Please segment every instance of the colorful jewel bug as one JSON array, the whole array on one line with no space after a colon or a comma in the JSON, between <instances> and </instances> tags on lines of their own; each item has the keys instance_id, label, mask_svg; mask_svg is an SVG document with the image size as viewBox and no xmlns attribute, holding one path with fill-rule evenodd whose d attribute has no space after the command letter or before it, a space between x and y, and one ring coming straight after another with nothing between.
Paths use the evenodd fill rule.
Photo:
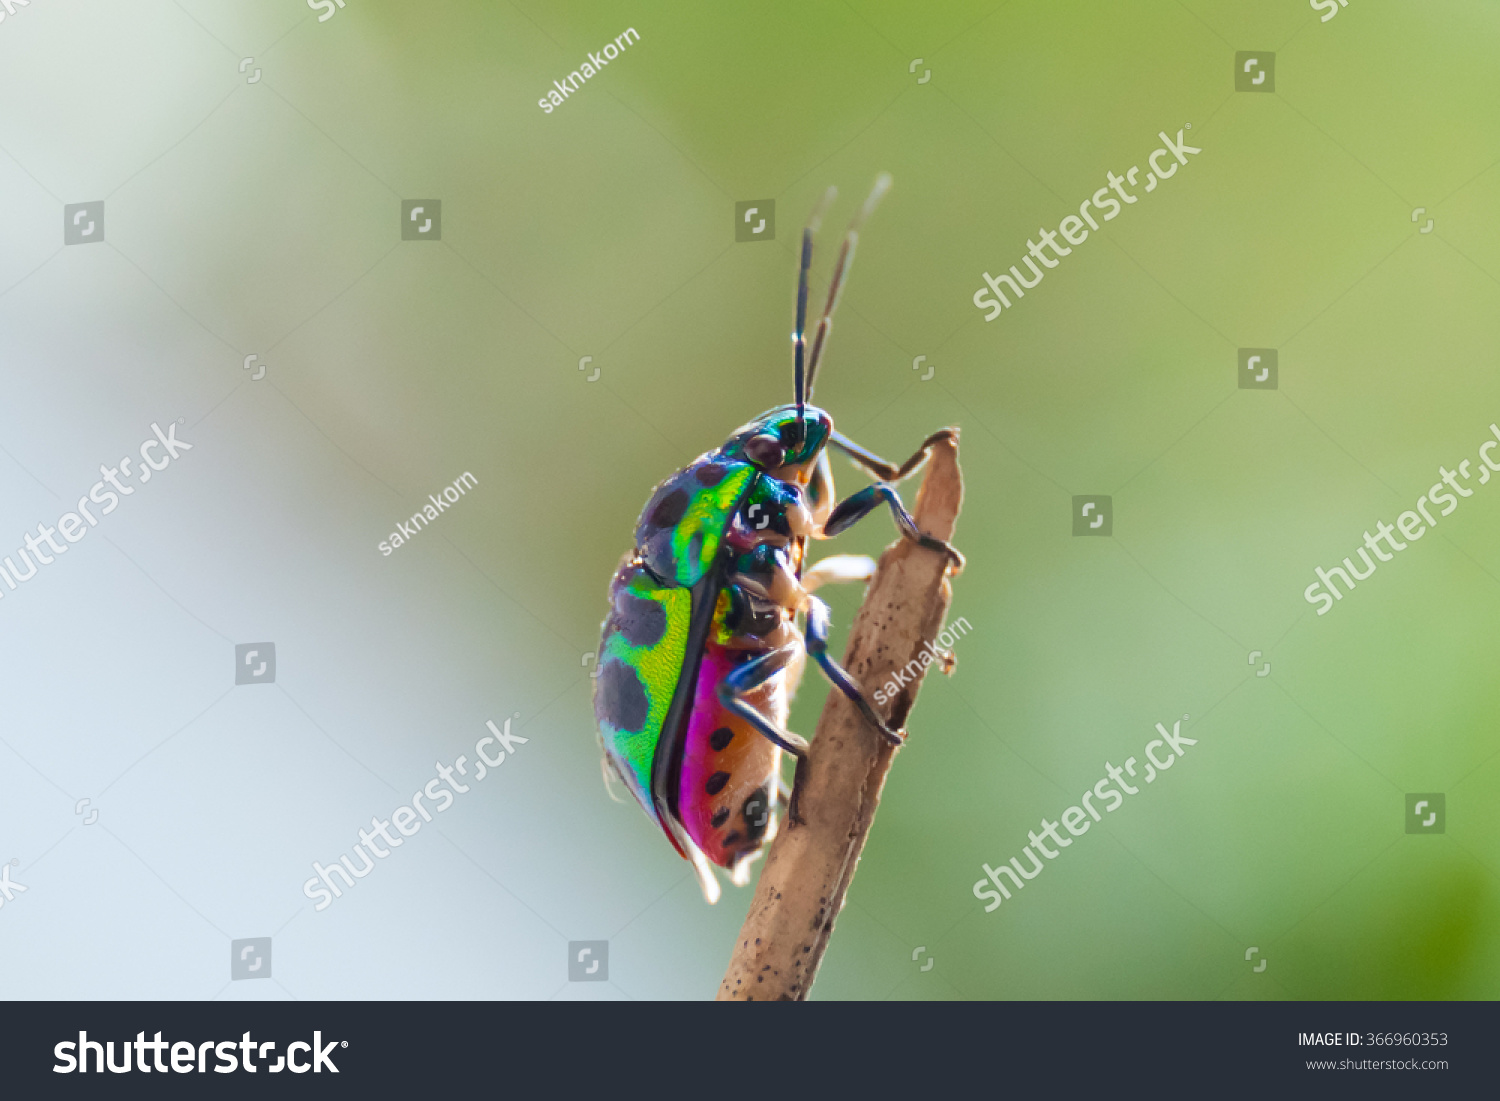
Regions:
<instances>
[{"instance_id":1,"label":"colorful jewel bug","mask_svg":"<svg viewBox=\"0 0 1500 1101\"><path fill-rule=\"evenodd\" d=\"M956 549L919 531L893 486L922 464L934 444L955 435L951 428L934 433L901 465L889 463L835 431L830 415L810 404L813 385L860 228L891 184L883 173L847 231L831 279L827 300L808 355L804 335L813 237L836 190L830 187L803 230L793 336L794 404L776 407L736 430L729 440L657 486L636 523L634 547L612 578L595 679L594 708L606 761L683 857L691 861L708 902L717 901L719 889L711 864L729 869L736 885L748 882L751 861L774 836L782 750L803 759L808 743L786 729L790 702L808 655L886 739L899 746L905 735L883 724L852 677L828 654L829 610L813 593L824 582L869 580L875 564L865 556L835 555L810 566L806 560L809 539L831 539L885 503L903 536L948 556L954 573L964 564ZM827 449L839 450L878 481L836 502ZM788 808L795 819L796 792Z\"/></svg>"}]
</instances>

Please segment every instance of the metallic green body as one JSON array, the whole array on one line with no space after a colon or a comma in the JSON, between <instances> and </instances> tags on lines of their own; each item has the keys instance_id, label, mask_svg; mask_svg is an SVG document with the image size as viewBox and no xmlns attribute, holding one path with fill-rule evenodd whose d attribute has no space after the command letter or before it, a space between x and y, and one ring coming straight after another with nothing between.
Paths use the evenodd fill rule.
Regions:
<instances>
[{"instance_id":1,"label":"metallic green body","mask_svg":"<svg viewBox=\"0 0 1500 1101\"><path fill-rule=\"evenodd\" d=\"M594 707L605 754L645 811L681 847L670 825L663 820L667 803L659 782L685 723L701 655L701 638L719 596L716 584L702 584L712 575L730 525L760 473L753 464L728 457L721 449L706 454L656 488L642 513L636 531L636 550L622 565L610 585L611 613L603 624ZM661 609L657 614L637 602L647 601ZM700 640L694 652L688 652L695 633Z\"/></svg>"},{"instance_id":2,"label":"metallic green body","mask_svg":"<svg viewBox=\"0 0 1500 1101\"><path fill-rule=\"evenodd\" d=\"M623 566L615 581L622 592L657 603L664 611L666 628L658 642L648 645L635 645L620 627L606 624L598 659L601 670L614 660L633 670L644 687L647 701L645 720L637 730L622 729L607 718L601 718L600 731L606 750L627 786L653 818L657 817L651 790L653 761L665 722L684 667L692 608L692 590L661 585L639 566Z\"/></svg>"}]
</instances>

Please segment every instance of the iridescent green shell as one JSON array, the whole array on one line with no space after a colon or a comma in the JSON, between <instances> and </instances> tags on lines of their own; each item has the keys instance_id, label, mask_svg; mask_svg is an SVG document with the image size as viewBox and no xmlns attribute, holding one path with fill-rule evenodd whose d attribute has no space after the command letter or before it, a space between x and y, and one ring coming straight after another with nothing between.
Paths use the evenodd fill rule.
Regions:
<instances>
[{"instance_id":1,"label":"iridescent green shell","mask_svg":"<svg viewBox=\"0 0 1500 1101\"><path fill-rule=\"evenodd\" d=\"M634 539L641 558L656 576L687 589L696 584L712 568L726 530L758 470L748 462L726 459L721 452L711 452L658 486L640 516Z\"/></svg>"},{"instance_id":2,"label":"iridescent green shell","mask_svg":"<svg viewBox=\"0 0 1500 1101\"><path fill-rule=\"evenodd\" d=\"M651 817L661 823L652 794L653 763L670 708L686 663L686 651L692 616L692 590L658 583L639 563L627 562L617 573L611 585L611 611L604 624L593 703L605 751L624 782Z\"/></svg>"}]
</instances>

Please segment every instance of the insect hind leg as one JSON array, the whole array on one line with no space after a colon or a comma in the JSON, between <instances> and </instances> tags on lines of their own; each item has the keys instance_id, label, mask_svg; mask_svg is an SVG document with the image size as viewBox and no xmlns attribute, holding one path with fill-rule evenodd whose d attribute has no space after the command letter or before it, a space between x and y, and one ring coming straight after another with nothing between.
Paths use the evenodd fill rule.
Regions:
<instances>
[{"instance_id":1,"label":"insect hind leg","mask_svg":"<svg viewBox=\"0 0 1500 1101\"><path fill-rule=\"evenodd\" d=\"M890 729L875 711L858 684L827 652L827 646L831 617L828 606L816 597L809 597L807 607L807 624L806 649L829 679L860 711L863 716L893 745L900 746L904 741L904 734Z\"/></svg>"},{"instance_id":2,"label":"insect hind leg","mask_svg":"<svg viewBox=\"0 0 1500 1101\"><path fill-rule=\"evenodd\" d=\"M601 771L604 785L608 796L613 802L623 804L629 802L616 794L611 775L618 777L618 772L606 753L601 753Z\"/></svg>"},{"instance_id":3,"label":"insect hind leg","mask_svg":"<svg viewBox=\"0 0 1500 1101\"><path fill-rule=\"evenodd\" d=\"M798 655L798 646L784 646L764 654L737 667L727 675L717 688L718 699L723 706L743 719L774 744L785 750L800 760L806 756L809 747L806 741L794 733L783 730L742 698L781 671Z\"/></svg>"}]
</instances>

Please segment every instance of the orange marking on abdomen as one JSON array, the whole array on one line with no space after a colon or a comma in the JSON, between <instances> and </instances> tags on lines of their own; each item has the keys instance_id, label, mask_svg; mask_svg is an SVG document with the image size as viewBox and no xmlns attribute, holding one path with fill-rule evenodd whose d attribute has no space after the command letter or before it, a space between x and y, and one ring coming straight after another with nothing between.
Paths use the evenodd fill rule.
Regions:
<instances>
[{"instance_id":1,"label":"orange marking on abdomen","mask_svg":"<svg viewBox=\"0 0 1500 1101\"><path fill-rule=\"evenodd\" d=\"M678 815L687 831L712 862L728 867L739 854L757 850L768 819L765 814L756 815L749 823L744 816L745 801L764 790L773 804L779 775L781 750L745 720L720 704L716 692L723 679L748 651L710 644L704 651L684 744L678 799ZM743 698L779 726L785 725L787 708L781 673Z\"/></svg>"}]
</instances>

